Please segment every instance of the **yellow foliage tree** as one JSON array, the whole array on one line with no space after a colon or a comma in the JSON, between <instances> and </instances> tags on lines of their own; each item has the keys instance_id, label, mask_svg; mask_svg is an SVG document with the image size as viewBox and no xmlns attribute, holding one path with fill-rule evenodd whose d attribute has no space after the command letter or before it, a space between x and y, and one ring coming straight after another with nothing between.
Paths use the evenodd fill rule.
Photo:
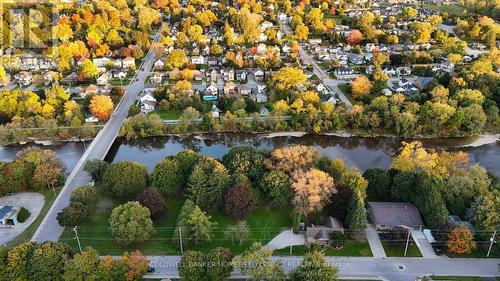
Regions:
<instances>
[{"instance_id":1,"label":"yellow foliage tree","mask_svg":"<svg viewBox=\"0 0 500 281\"><path fill-rule=\"evenodd\" d=\"M365 76L361 75L356 78L351 84L351 89L352 95L354 99L361 99L369 94L372 88L372 84L369 79Z\"/></svg>"},{"instance_id":2,"label":"yellow foliage tree","mask_svg":"<svg viewBox=\"0 0 500 281\"><path fill-rule=\"evenodd\" d=\"M108 96L97 95L92 98L92 99L89 106L90 112L97 118L101 121L106 121L110 118L113 111L113 103L110 97Z\"/></svg>"},{"instance_id":3,"label":"yellow foliage tree","mask_svg":"<svg viewBox=\"0 0 500 281\"><path fill-rule=\"evenodd\" d=\"M298 170L293 172L291 176L292 180L292 187L294 194L292 201L296 209L300 212L306 215L315 212L321 211L326 204L330 202L331 195L337 192L332 177L326 173L315 168L312 168L306 171Z\"/></svg>"}]
</instances>

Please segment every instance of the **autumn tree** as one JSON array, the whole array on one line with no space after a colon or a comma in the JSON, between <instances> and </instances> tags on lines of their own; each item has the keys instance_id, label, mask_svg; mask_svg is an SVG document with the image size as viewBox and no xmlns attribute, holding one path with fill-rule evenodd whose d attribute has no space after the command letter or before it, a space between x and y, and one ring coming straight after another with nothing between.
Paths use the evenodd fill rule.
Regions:
<instances>
[{"instance_id":1,"label":"autumn tree","mask_svg":"<svg viewBox=\"0 0 500 281\"><path fill-rule=\"evenodd\" d=\"M168 55L166 61L165 61L167 68L171 69L174 68L181 68L188 63L188 59L183 49L175 49Z\"/></svg>"},{"instance_id":2,"label":"autumn tree","mask_svg":"<svg viewBox=\"0 0 500 281\"><path fill-rule=\"evenodd\" d=\"M356 45L360 44L363 38L363 35L359 30L355 29L348 34L347 38L347 42L351 45Z\"/></svg>"},{"instance_id":3,"label":"autumn tree","mask_svg":"<svg viewBox=\"0 0 500 281\"><path fill-rule=\"evenodd\" d=\"M272 76L272 81L276 87L280 91L290 91L294 90L297 86L306 82L307 81L307 77L301 69L289 67L283 67Z\"/></svg>"},{"instance_id":4,"label":"autumn tree","mask_svg":"<svg viewBox=\"0 0 500 281\"><path fill-rule=\"evenodd\" d=\"M33 187L37 190L42 190L46 188L53 188L58 185L63 175L62 170L59 166L49 163L42 163L37 165L34 172L32 179Z\"/></svg>"},{"instance_id":5,"label":"autumn tree","mask_svg":"<svg viewBox=\"0 0 500 281\"><path fill-rule=\"evenodd\" d=\"M189 250L184 252L180 260L178 267L179 275L182 279L196 281L204 281L206 278L206 269L203 265L205 260L204 254L200 252L196 251Z\"/></svg>"},{"instance_id":6,"label":"autumn tree","mask_svg":"<svg viewBox=\"0 0 500 281\"><path fill-rule=\"evenodd\" d=\"M352 97L358 100L362 99L368 95L373 87L371 82L366 76L360 75L352 81L351 86Z\"/></svg>"},{"instance_id":7,"label":"autumn tree","mask_svg":"<svg viewBox=\"0 0 500 281\"><path fill-rule=\"evenodd\" d=\"M143 191L147 186L148 180L148 176L146 167L136 162L124 161L122 162L110 164L105 173L103 179L103 184L111 190L115 196L125 198L133 198Z\"/></svg>"},{"instance_id":8,"label":"autumn tree","mask_svg":"<svg viewBox=\"0 0 500 281\"><path fill-rule=\"evenodd\" d=\"M87 206L91 206L92 204L96 203L97 199L97 195L96 188L92 186L85 185L74 189L71 193L70 200L72 202L79 202Z\"/></svg>"},{"instance_id":9,"label":"autumn tree","mask_svg":"<svg viewBox=\"0 0 500 281\"><path fill-rule=\"evenodd\" d=\"M289 173L300 168L305 170L312 167L319 160L320 154L317 148L311 146L299 145L294 146L285 147L274 150L271 154L270 163L268 163L273 169L280 170Z\"/></svg>"},{"instance_id":10,"label":"autumn tree","mask_svg":"<svg viewBox=\"0 0 500 281\"><path fill-rule=\"evenodd\" d=\"M464 254L472 252L476 247L476 243L472 234L469 228L465 226L457 226L451 230L451 231L448 235L447 247L449 252L457 254Z\"/></svg>"},{"instance_id":11,"label":"autumn tree","mask_svg":"<svg viewBox=\"0 0 500 281\"><path fill-rule=\"evenodd\" d=\"M97 118L101 121L108 121L111 116L112 115L114 106L112 101L110 97L108 96L98 95L96 95L92 97L89 107L90 112Z\"/></svg>"},{"instance_id":12,"label":"autumn tree","mask_svg":"<svg viewBox=\"0 0 500 281\"><path fill-rule=\"evenodd\" d=\"M112 234L118 242L127 245L138 243L148 240L155 231L153 227L153 223L150 217L150 211L138 202L128 202L113 209L109 221Z\"/></svg>"},{"instance_id":13,"label":"autumn tree","mask_svg":"<svg viewBox=\"0 0 500 281\"><path fill-rule=\"evenodd\" d=\"M3 85L7 84L9 81L7 74L3 66L4 65L0 65L0 84Z\"/></svg>"},{"instance_id":14,"label":"autumn tree","mask_svg":"<svg viewBox=\"0 0 500 281\"><path fill-rule=\"evenodd\" d=\"M326 173L314 168L312 168L306 171L298 170L291 173L292 187L294 194L292 200L292 202L298 211L306 215L315 212L321 211L326 204L330 202L330 196L337 192L332 178Z\"/></svg>"},{"instance_id":15,"label":"autumn tree","mask_svg":"<svg viewBox=\"0 0 500 281\"><path fill-rule=\"evenodd\" d=\"M75 254L72 259L65 263L64 268L64 273L62 276L62 280L67 281L85 281L98 280L98 273L96 269L98 268L100 261L99 257L99 253L95 250L91 248L86 248L83 252Z\"/></svg>"},{"instance_id":16,"label":"autumn tree","mask_svg":"<svg viewBox=\"0 0 500 281\"><path fill-rule=\"evenodd\" d=\"M233 186L227 190L224 201L224 212L233 218L241 220L248 216L251 211L255 205L252 195L250 191L249 182L244 175L237 177L236 176L234 182L235 182Z\"/></svg>"},{"instance_id":17,"label":"autumn tree","mask_svg":"<svg viewBox=\"0 0 500 281\"><path fill-rule=\"evenodd\" d=\"M156 220L160 218L164 214L165 208L165 199L156 189L152 187L148 187L141 193L137 197L137 201L143 206L147 208L150 212L150 216L152 220Z\"/></svg>"},{"instance_id":18,"label":"autumn tree","mask_svg":"<svg viewBox=\"0 0 500 281\"><path fill-rule=\"evenodd\" d=\"M299 24L295 29L295 33L294 33L297 40L303 41L308 39L309 32L309 28L305 25L303 24Z\"/></svg>"},{"instance_id":19,"label":"autumn tree","mask_svg":"<svg viewBox=\"0 0 500 281\"><path fill-rule=\"evenodd\" d=\"M96 79L99 72L99 71L97 67L91 60L87 59L82 63L81 67L80 65L79 73L82 78L82 80L91 79L89 78Z\"/></svg>"}]
</instances>

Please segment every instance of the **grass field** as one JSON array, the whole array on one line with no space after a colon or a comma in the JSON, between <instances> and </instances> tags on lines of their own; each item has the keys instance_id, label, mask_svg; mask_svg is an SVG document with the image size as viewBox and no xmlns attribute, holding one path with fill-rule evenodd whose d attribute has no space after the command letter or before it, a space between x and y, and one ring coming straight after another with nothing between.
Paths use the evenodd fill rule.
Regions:
<instances>
[{"instance_id":1,"label":"grass field","mask_svg":"<svg viewBox=\"0 0 500 281\"><path fill-rule=\"evenodd\" d=\"M467 16L468 14L465 8L459 5L451 5L431 4L424 4L421 6L425 9L443 13L443 12L447 12L449 15L462 16Z\"/></svg>"},{"instance_id":2,"label":"grass field","mask_svg":"<svg viewBox=\"0 0 500 281\"><path fill-rule=\"evenodd\" d=\"M384 248L385 252L388 257L403 257L404 255L405 245L404 243L395 245L390 243L386 241L382 241L382 244ZM406 257L422 257L422 256L418 248L412 240L409 244Z\"/></svg>"},{"instance_id":3,"label":"grass field","mask_svg":"<svg viewBox=\"0 0 500 281\"><path fill-rule=\"evenodd\" d=\"M52 190L47 190L41 193L45 196L45 202L40 213L33 223L21 234L12 240L7 243L7 248L11 248L19 244L26 242L30 240L45 216L52 205L56 197ZM58 194L61 188L57 188L56 191Z\"/></svg>"},{"instance_id":4,"label":"grass field","mask_svg":"<svg viewBox=\"0 0 500 281\"><path fill-rule=\"evenodd\" d=\"M156 111L152 112L159 115L161 119L166 120L178 120L181 115L182 115L182 111L167 111L158 110Z\"/></svg>"},{"instance_id":5,"label":"grass field","mask_svg":"<svg viewBox=\"0 0 500 281\"><path fill-rule=\"evenodd\" d=\"M439 276L433 275L432 278L432 280L440 280L459 281L480 281L485 280L481 277L469 276Z\"/></svg>"},{"instance_id":6,"label":"grass field","mask_svg":"<svg viewBox=\"0 0 500 281\"><path fill-rule=\"evenodd\" d=\"M356 241L346 241L346 242L343 248L338 250L332 248L328 248L325 252L325 256L339 256L360 257L369 257L373 256L371 250L367 241L360 242ZM305 246L292 246L292 255L300 256L305 254L306 250ZM273 252L274 255L286 256L290 256L290 248L284 248L282 249L278 249Z\"/></svg>"},{"instance_id":7,"label":"grass field","mask_svg":"<svg viewBox=\"0 0 500 281\"><path fill-rule=\"evenodd\" d=\"M351 86L349 84L341 83L343 84L338 84L338 88L344 93L347 98L351 103L351 104L355 104L356 102L351 95Z\"/></svg>"},{"instance_id":8,"label":"grass field","mask_svg":"<svg viewBox=\"0 0 500 281\"><path fill-rule=\"evenodd\" d=\"M83 247L91 246L104 255L114 255L121 254L126 251L132 251L138 249L145 255L175 255L180 254L179 240L173 240L174 232L178 215L184 202L183 198L167 198L165 215L159 220L154 223L156 233L147 241L138 245L125 246L117 244L111 234L108 222L112 209L123 202L111 199L107 193L100 191L101 200L92 211L86 224L79 226L78 234ZM184 249L195 249L199 251L206 252L215 247L228 247L236 254L240 253L247 248L254 242L266 243L284 229L289 229L291 225L290 209L268 210L257 208L252 211L247 220L250 230L250 237L240 245L235 241L234 243L223 234L228 226L236 224L236 221L220 213L211 213L212 221L217 223L213 233L212 241L205 241L197 243L183 240ZM69 244L71 248L77 250L78 248L72 228L66 228L60 240Z\"/></svg>"}]
</instances>

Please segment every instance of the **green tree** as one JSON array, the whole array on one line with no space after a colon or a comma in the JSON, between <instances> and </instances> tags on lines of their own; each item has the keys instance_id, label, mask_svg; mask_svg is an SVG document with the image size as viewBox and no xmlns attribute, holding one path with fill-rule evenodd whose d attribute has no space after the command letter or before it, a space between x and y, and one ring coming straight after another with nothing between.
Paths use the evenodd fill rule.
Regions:
<instances>
[{"instance_id":1,"label":"green tree","mask_svg":"<svg viewBox=\"0 0 500 281\"><path fill-rule=\"evenodd\" d=\"M135 197L147 187L148 179L148 175L146 167L136 162L124 161L122 162L110 164L105 173L103 179L104 185L111 189L114 195L118 197L129 198Z\"/></svg>"},{"instance_id":2,"label":"green tree","mask_svg":"<svg viewBox=\"0 0 500 281\"><path fill-rule=\"evenodd\" d=\"M57 242L48 241L38 245L33 251L30 258L29 272L29 276L28 280L62 280L62 276L65 264L70 258L70 250L65 244Z\"/></svg>"},{"instance_id":3,"label":"green tree","mask_svg":"<svg viewBox=\"0 0 500 281\"><path fill-rule=\"evenodd\" d=\"M75 189L71 192L70 201L73 202L79 202L83 204L88 206L91 205L97 201L97 195L96 190L94 187L90 186L82 186Z\"/></svg>"},{"instance_id":4,"label":"green tree","mask_svg":"<svg viewBox=\"0 0 500 281\"><path fill-rule=\"evenodd\" d=\"M265 168L264 161L266 160L266 156L264 152L248 146L233 147L228 153L223 156L222 162L227 169L230 174L234 174L239 173L243 174L249 178L253 183L257 183L262 177L265 172Z\"/></svg>"},{"instance_id":5,"label":"green tree","mask_svg":"<svg viewBox=\"0 0 500 281\"><path fill-rule=\"evenodd\" d=\"M234 225L230 226L224 231L224 235L228 238L230 238L232 242L233 245L235 241L236 240L240 241L239 242L240 247L244 241L249 238L250 231L249 227L246 221L241 221Z\"/></svg>"},{"instance_id":6,"label":"green tree","mask_svg":"<svg viewBox=\"0 0 500 281\"><path fill-rule=\"evenodd\" d=\"M382 169L378 168L367 169L363 174L363 176L368 182L367 191L367 195L370 201L391 201L391 180L388 172Z\"/></svg>"},{"instance_id":7,"label":"green tree","mask_svg":"<svg viewBox=\"0 0 500 281\"><path fill-rule=\"evenodd\" d=\"M264 247L259 243L255 243L242 254L234 258L233 261L235 267L241 270L242 274L249 276L251 281L276 281L285 280L285 274L283 270L282 263L271 261L272 254L272 250Z\"/></svg>"},{"instance_id":8,"label":"green tree","mask_svg":"<svg viewBox=\"0 0 500 281\"><path fill-rule=\"evenodd\" d=\"M151 235L155 232L148 208L142 206L137 202L128 202L113 209L109 221L112 235L115 237L118 242L127 245L142 242L149 239Z\"/></svg>"},{"instance_id":9,"label":"green tree","mask_svg":"<svg viewBox=\"0 0 500 281\"><path fill-rule=\"evenodd\" d=\"M223 200L223 196L229 184L229 176L227 170L221 163L214 159L209 157L202 157L194 167L192 172L189 178L187 192L190 199L201 208L206 211L219 209L222 205Z\"/></svg>"},{"instance_id":10,"label":"green tree","mask_svg":"<svg viewBox=\"0 0 500 281\"><path fill-rule=\"evenodd\" d=\"M87 161L84 166L84 171L85 171L90 174L90 175L95 182L101 182L103 178L107 168L109 164L108 162L98 159L93 159Z\"/></svg>"},{"instance_id":11,"label":"green tree","mask_svg":"<svg viewBox=\"0 0 500 281\"><path fill-rule=\"evenodd\" d=\"M324 254L318 251L307 252L299 266L295 267L288 275L288 279L292 281L336 281L337 269L332 265L326 261Z\"/></svg>"},{"instance_id":12,"label":"green tree","mask_svg":"<svg viewBox=\"0 0 500 281\"><path fill-rule=\"evenodd\" d=\"M367 220L364 200L360 196L358 193L354 193L352 197L348 208L348 212L345 220L349 229L356 232L353 233L354 237L362 237L367 224Z\"/></svg>"},{"instance_id":13,"label":"green tree","mask_svg":"<svg viewBox=\"0 0 500 281\"><path fill-rule=\"evenodd\" d=\"M206 215L197 205L193 211L187 219L186 224L186 228L187 232L186 235L186 239L193 239L196 245L200 240L209 241L211 240L213 228L217 223L211 222L211 217Z\"/></svg>"},{"instance_id":14,"label":"green tree","mask_svg":"<svg viewBox=\"0 0 500 281\"><path fill-rule=\"evenodd\" d=\"M261 183L261 187L263 191L267 194L267 196L272 202L278 206L284 207L290 204L292 194L291 189L291 181L289 176L285 172L278 170L273 170L263 176Z\"/></svg>"},{"instance_id":15,"label":"green tree","mask_svg":"<svg viewBox=\"0 0 500 281\"><path fill-rule=\"evenodd\" d=\"M162 194L167 195L172 195L178 193L181 188L182 174L180 171L180 167L179 163L177 159L173 157L168 157L156 165L153 172L151 176L151 180L152 186L158 189Z\"/></svg>"},{"instance_id":16,"label":"green tree","mask_svg":"<svg viewBox=\"0 0 500 281\"><path fill-rule=\"evenodd\" d=\"M57 219L60 225L65 226L76 226L82 224L88 217L89 213L88 209L90 208L86 205L81 202L71 202L69 206L65 207L62 211L57 214Z\"/></svg>"}]
</instances>

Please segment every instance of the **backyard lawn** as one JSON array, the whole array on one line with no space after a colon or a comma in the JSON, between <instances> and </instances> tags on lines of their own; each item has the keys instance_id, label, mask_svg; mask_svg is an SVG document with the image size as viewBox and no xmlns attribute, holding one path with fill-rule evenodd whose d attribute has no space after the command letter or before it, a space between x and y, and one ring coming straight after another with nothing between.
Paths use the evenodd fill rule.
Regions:
<instances>
[{"instance_id":1,"label":"backyard lawn","mask_svg":"<svg viewBox=\"0 0 500 281\"><path fill-rule=\"evenodd\" d=\"M360 257L369 257L373 256L371 250L367 241L360 241L362 242L354 241L346 241L346 242L343 248L338 250L337 249L329 248L325 251L325 256L337 256ZM297 256L304 255L306 251L305 246L292 246L292 255ZM274 255L286 256L290 256L290 248L284 248L282 249L278 249L273 252Z\"/></svg>"},{"instance_id":2,"label":"backyard lawn","mask_svg":"<svg viewBox=\"0 0 500 281\"><path fill-rule=\"evenodd\" d=\"M351 103L351 104L355 104L357 102L352 98L351 93L351 86L349 84L341 83L342 84L338 84L338 88L344 93L347 98Z\"/></svg>"},{"instance_id":3,"label":"backyard lawn","mask_svg":"<svg viewBox=\"0 0 500 281\"><path fill-rule=\"evenodd\" d=\"M182 115L182 111L166 111L159 110L152 112L160 116L161 119L166 120L178 120L181 115Z\"/></svg>"},{"instance_id":4,"label":"backyard lawn","mask_svg":"<svg viewBox=\"0 0 500 281\"><path fill-rule=\"evenodd\" d=\"M15 238L7 243L7 248L11 248L19 244L29 241L32 237L48 211L52 205L56 197L52 190L48 190L41 192L44 195L45 201L44 205L40 212L39 216L35 220L25 231ZM61 188L56 189L57 195Z\"/></svg>"},{"instance_id":5,"label":"backyard lawn","mask_svg":"<svg viewBox=\"0 0 500 281\"><path fill-rule=\"evenodd\" d=\"M461 16L467 16L468 14L465 8L459 5L451 5L431 4L423 4L422 7L429 10L444 13L442 12L446 12L450 15Z\"/></svg>"},{"instance_id":6,"label":"backyard lawn","mask_svg":"<svg viewBox=\"0 0 500 281\"><path fill-rule=\"evenodd\" d=\"M397 245L389 243L391 242L385 241L381 241L385 251L387 257L403 257L404 255L405 245L404 243L396 244ZM422 257L422 256L418 248L413 241L414 240L411 240L408 247L407 253L406 257Z\"/></svg>"},{"instance_id":7,"label":"backyard lawn","mask_svg":"<svg viewBox=\"0 0 500 281\"><path fill-rule=\"evenodd\" d=\"M100 201L92 211L87 223L78 227L78 234L83 247L91 246L103 255L117 255L127 251L138 249L145 255L180 255L179 241L173 239L177 218L184 202L182 198L167 198L165 215L159 220L154 223L156 233L146 242L136 245L125 246L117 244L111 234L108 222L112 209L122 202L110 199L110 195L100 191ZM234 243L223 234L229 225L236 224L236 221L220 213L211 214L212 220L217 223L213 233L212 241L206 241L196 244L183 240L184 249L195 249L199 251L206 252L215 247L228 247L236 254L240 253L247 248L254 242L266 243L283 230L289 229L292 223L289 209L267 210L256 207L247 219L250 231L250 237L240 245L235 241ZM79 249L72 228L66 228L60 240L69 244L75 250Z\"/></svg>"}]
</instances>

